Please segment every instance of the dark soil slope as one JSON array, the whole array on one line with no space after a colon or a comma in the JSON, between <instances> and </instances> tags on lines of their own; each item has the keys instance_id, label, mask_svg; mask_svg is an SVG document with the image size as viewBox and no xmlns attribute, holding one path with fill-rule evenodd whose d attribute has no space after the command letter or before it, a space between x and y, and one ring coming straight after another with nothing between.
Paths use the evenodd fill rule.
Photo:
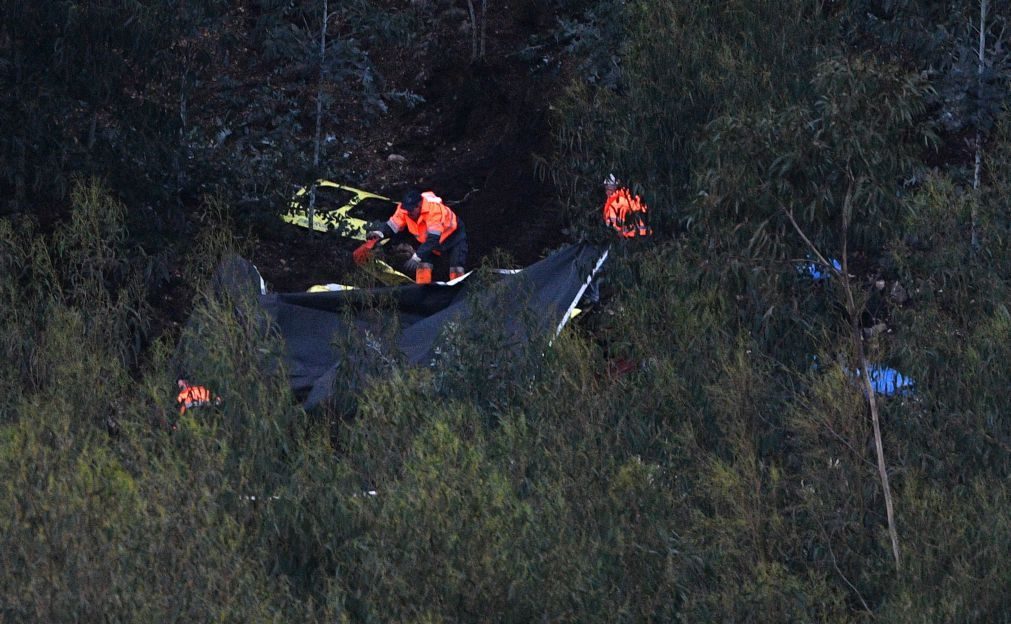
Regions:
<instances>
[{"instance_id":1,"label":"dark soil slope","mask_svg":"<svg viewBox=\"0 0 1011 624\"><path fill-rule=\"evenodd\" d=\"M331 117L342 136L352 138L356 148L343 154L340 162L325 163L323 168L342 180L397 199L408 186L433 190L455 209L466 224L471 249L469 265L474 267L493 249L505 250L520 266L536 261L545 250L563 242L560 211L554 201L554 189L535 175L532 156L550 150L548 105L562 83L562 71L535 72L523 54L517 54L537 32L550 26L552 18L531 2L525 11L494 6L488 17L488 34L485 57L470 61L470 39L454 29L432 34L429 41L418 49L376 49L374 57L391 90L408 91L424 97L424 103L411 109L394 110L369 124L357 123L353 111L342 111ZM254 260L274 290L301 290L314 283L337 281L354 268L349 259L354 243L284 225L257 230L260 241Z\"/></svg>"}]
</instances>

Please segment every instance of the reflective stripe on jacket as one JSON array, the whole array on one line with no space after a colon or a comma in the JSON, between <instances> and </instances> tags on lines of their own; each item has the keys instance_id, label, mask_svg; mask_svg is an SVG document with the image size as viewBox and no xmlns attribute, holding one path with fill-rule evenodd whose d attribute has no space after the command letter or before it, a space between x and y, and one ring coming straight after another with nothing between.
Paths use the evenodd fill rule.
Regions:
<instances>
[{"instance_id":1,"label":"reflective stripe on jacket","mask_svg":"<svg viewBox=\"0 0 1011 624\"><path fill-rule=\"evenodd\" d=\"M399 202L397 207L387 224L394 233L398 233L405 228L421 243L425 243L429 234L439 235L439 243L443 243L452 234L456 231L458 224L457 217L453 211L442 203L441 199L429 190L421 194L422 198L420 212L417 221L412 218Z\"/></svg>"},{"instance_id":2,"label":"reflective stripe on jacket","mask_svg":"<svg viewBox=\"0 0 1011 624\"><path fill-rule=\"evenodd\" d=\"M603 217L606 224L612 227L623 236L630 238L638 236L646 236L653 233L647 223L647 207L638 195L633 196L628 189L622 188L617 190L608 197L603 208Z\"/></svg>"}]
</instances>

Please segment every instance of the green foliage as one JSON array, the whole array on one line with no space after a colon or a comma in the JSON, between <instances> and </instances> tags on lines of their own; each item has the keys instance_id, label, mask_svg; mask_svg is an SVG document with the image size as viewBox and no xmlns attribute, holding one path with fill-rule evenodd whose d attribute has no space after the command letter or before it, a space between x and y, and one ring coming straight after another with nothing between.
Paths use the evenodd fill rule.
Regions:
<instances>
[{"instance_id":1,"label":"green foliage","mask_svg":"<svg viewBox=\"0 0 1011 624\"><path fill-rule=\"evenodd\" d=\"M799 326L808 335L837 332L861 315L872 292L867 281L886 264L886 246L903 235L904 185L911 183L922 168L917 156L934 141L931 127L921 116L929 86L917 75L906 75L869 57L832 56L816 66L811 80L812 100L780 109L770 106L725 116L710 124L706 141L700 146L695 181L699 189L690 211L700 247L725 259L712 264L712 277L747 295L739 297L741 317L766 339L776 343L793 339ZM868 275L867 280L830 279L817 286L803 274L810 261L831 274L830 261L837 260L843 273ZM779 355L798 363L805 350Z\"/></svg>"},{"instance_id":2,"label":"green foliage","mask_svg":"<svg viewBox=\"0 0 1011 624\"><path fill-rule=\"evenodd\" d=\"M202 205L202 210L196 217L195 233L190 240L185 259L186 263L182 270L182 276L185 282L198 292L204 291L211 287L210 281L219 265L233 254L248 255L252 250L251 235L242 236L236 229L234 215L221 195L206 197Z\"/></svg>"},{"instance_id":3,"label":"green foliage","mask_svg":"<svg viewBox=\"0 0 1011 624\"><path fill-rule=\"evenodd\" d=\"M831 354L846 350L846 340L806 337L822 366L800 369L783 364L769 346L751 338L724 283L703 281L708 273L690 247L670 243L628 254L616 251L606 273L615 297L596 315L591 336L574 324L548 347L533 341L526 350L504 350L500 324L487 308L474 310L472 325L455 333L435 370L406 370L395 360L367 369L373 375L356 393L358 412L338 425L294 408L283 369L272 368L280 349L251 300L209 283L202 284L180 353L156 342L138 379L130 379L109 335L92 328L82 313L91 279L109 286L139 278L117 261L116 206L98 188L82 188L77 198L106 219L75 218L79 235L59 234L60 245L32 245L31 229L3 222L7 276L2 288L20 297L10 325L34 341L34 384L18 386L6 402L18 414L0 428L0 458L8 478L1 490L3 550L12 569L33 571L0 578L5 618L68 621L85 619L371 621L410 620L709 621L916 619L914 613L941 619L988 621L1008 608L1003 596L1007 462L1000 453L1006 405L992 362L1004 359L1009 325L993 295L979 309L989 315L945 320L964 325L969 348L960 355L944 333L921 331L957 302L928 299L902 320L917 348L901 356L923 391L883 403L886 442L896 461L896 504L906 566L898 577L892 569L862 392ZM191 410L171 433L160 425L172 418L172 374L179 363L224 399L221 405ZM911 289L947 263L945 241L930 239L927 249L894 247L895 269ZM906 203L910 233L946 217L947 188L938 180ZM228 255L232 234L224 224L196 246L201 267ZM975 373L944 380L932 351ZM632 360L630 372L609 374L608 359ZM974 296L983 297L983 288L957 280ZM32 317L30 305L47 305L45 317ZM970 385L977 378L994 385L990 393ZM106 415L119 425L110 437Z\"/></svg>"},{"instance_id":4,"label":"green foliage","mask_svg":"<svg viewBox=\"0 0 1011 624\"><path fill-rule=\"evenodd\" d=\"M209 191L227 192L232 199L286 197L291 181L320 176L322 172L310 172L312 151L306 119L317 99L304 96L309 86L320 88L326 113L349 111L372 118L386 111L390 102L417 103L417 94L388 89L362 41L376 45L413 40L412 10L377 7L373 1L331 2L327 49L320 60L318 42L323 23L322 6L317 2L255 2L241 5L209 0L174 5L126 0L119 2L60 1L28 3L8 2L0 6L0 59L2 94L0 98L0 184L9 200L4 210L22 212L31 207L59 213L72 187L73 175L104 175L117 193L138 204L191 199ZM162 207L162 216L177 221L179 216ZM324 146L332 150L345 147L332 140ZM151 229L165 226L155 221L141 223ZM290 85L278 90L275 80Z\"/></svg>"},{"instance_id":5,"label":"green foliage","mask_svg":"<svg viewBox=\"0 0 1011 624\"><path fill-rule=\"evenodd\" d=\"M541 371L515 399L525 407L502 415L493 423L469 405L485 405L484 391L469 384L458 387L455 400L418 403L418 397L431 392L428 377L393 379L374 388L351 432L355 441L349 460L378 493L369 502L370 531L361 538L364 558L357 584L376 619L480 619L491 613L506 620L527 620L542 617L575 621L628 619L666 607L660 599L666 578L664 554L642 556L641 544L655 542L663 550L663 531L641 526L640 521L663 519L663 491L651 475L657 470L620 451L628 462L613 457L620 435L613 432L615 413L598 402L592 354L581 341L563 337L555 343ZM487 357L498 351L493 344L477 341L468 348ZM637 579L657 579L647 587L628 575L631 565L643 573ZM585 497L592 491L606 492L605 498Z\"/></svg>"},{"instance_id":6,"label":"green foliage","mask_svg":"<svg viewBox=\"0 0 1011 624\"><path fill-rule=\"evenodd\" d=\"M0 507L3 511L3 545L6 563L2 583L4 619L63 622L108 618L122 620L214 619L244 621L269 619L269 596L283 596L241 552L242 529L233 515L222 513L221 482L214 478L215 463L180 462L138 447L111 447L102 439L81 431L73 435L66 427L81 416L76 406L56 397L25 409L25 418L15 425L5 425L0 457L9 476L0 494Z\"/></svg>"},{"instance_id":7,"label":"green foliage","mask_svg":"<svg viewBox=\"0 0 1011 624\"><path fill-rule=\"evenodd\" d=\"M360 572L375 582L370 591L389 602L376 602L373 607L378 619L415 619L443 604L460 618L478 618L487 613L503 613L509 610L512 587L522 572L516 560L521 553L512 548L532 514L510 486L508 479L483 456L481 439L461 439L456 431L469 429L466 421L475 419L476 414L464 412L447 422L453 416L448 412L421 429L407 455L402 477L394 484L379 486L377 517L371 524L375 527L361 543L364 555ZM424 550L415 546L424 543Z\"/></svg>"},{"instance_id":8,"label":"green foliage","mask_svg":"<svg viewBox=\"0 0 1011 624\"><path fill-rule=\"evenodd\" d=\"M1011 583L1007 566L1003 564L1004 554L1010 546L1007 509L1009 502L1006 483L978 479L957 485L943 485L924 480L920 474L914 472L908 476L903 499L898 503L905 511L906 524L912 542L907 565L908 571L895 594L882 611L882 617L895 622L912 622L921 620L980 622L1006 619L1011 607L1007 593L998 589Z\"/></svg>"},{"instance_id":9,"label":"green foliage","mask_svg":"<svg viewBox=\"0 0 1011 624\"><path fill-rule=\"evenodd\" d=\"M822 253L841 258L845 251L875 261L874 253L895 235L902 207L894 187L914 173L916 153L931 141L930 129L917 122L928 86L915 76L903 75L893 67L879 65L871 59L832 58L819 65L811 84L817 98L808 106L777 110L770 108L752 115L732 115L716 122L702 151L704 176L699 182L705 196L695 209L695 217L710 234L726 230L734 236L726 243L747 257L747 265L801 258L811 253L802 234ZM802 232L797 232L789 219L793 217Z\"/></svg>"},{"instance_id":10,"label":"green foliage","mask_svg":"<svg viewBox=\"0 0 1011 624\"><path fill-rule=\"evenodd\" d=\"M0 168L0 181L17 207L33 197L43 204L64 198L71 188L71 178L76 173L108 175L117 179L161 179L156 172L166 152L158 144L171 143L175 122L157 94L160 82L171 78L171 60L164 53L186 28L188 13L163 3L54 1L33 3L7 2L2 7L3 35L0 46L9 62L3 75L0 152L5 167Z\"/></svg>"},{"instance_id":11,"label":"green foliage","mask_svg":"<svg viewBox=\"0 0 1011 624\"><path fill-rule=\"evenodd\" d=\"M602 172L613 169L645 190L663 225L653 241L614 246L603 276L603 300L556 337L521 341L497 316L506 294L473 304L469 321L450 327L435 365L413 369L376 347L389 336L337 336L334 343L362 366L338 381L347 401L307 415L292 397L277 338L250 291L229 292L211 274L246 249L227 195L211 195L194 219L182 274L194 290L193 313L182 334L148 342L146 300L154 261L131 248L131 225L149 213L89 180L66 187L75 210L44 229L26 219L0 219L0 468L6 476L0 488L0 619L14 621L862 621L1001 621L1007 618L1009 428L1005 364L1011 358L1006 199L1011 183L1007 119L988 138L983 189L968 191L958 170L922 171L932 143L931 85L888 43L901 14L942 19L950 7L932 3L612 3L606 25L602 5L580 0L539 4L589 18L579 28L622 32L615 83L577 81L558 107L559 154L553 168L570 202L584 201ZM64 108L81 119L98 110L99 129L159 120L168 103L216 65L194 37L184 54L193 82L120 123L106 116L129 109L117 83L167 39L226 12L226 3L204 2L176 21L140 2L3 4L10 86L21 96L46 63L69 80L50 108L40 90L0 115L27 130L6 135L4 183L27 197L29 162L43 163L38 180L74 170L78 144L23 143ZM913 392L878 400L904 565L893 565L866 399L852 372L853 339L833 282L815 284L795 270L809 250L800 233L826 254L845 257L860 310L879 277L888 284L880 313L895 331L864 339L864 350L914 379ZM244 5L280 59L309 40L316 4L263 1ZM92 38L67 59L10 26L35 17L74 19L60 27ZM180 367L223 400L176 417L174 377ZM448 19L449 4L431 2L395 14L419 20ZM352 2L334 9L367 23L373 3ZM164 66L138 70L138 85L167 74ZM888 24L864 29L857 8ZM110 71L92 86L79 68ZM277 118L295 124L299 115L280 105ZM677 221L689 227L680 241L669 240ZM234 146L240 155L261 137Z\"/></svg>"},{"instance_id":12,"label":"green foliage","mask_svg":"<svg viewBox=\"0 0 1011 624\"><path fill-rule=\"evenodd\" d=\"M967 478L981 472L994 475L1006 474L1011 467L1007 460L1008 441L1007 396L999 390L1005 384L1001 363L1009 356L1007 348L1011 322L1007 307L1008 287L1002 276L1011 262L1000 204L984 204L980 213L980 240L985 242L985 252L973 253L965 224L971 198L943 178L929 180L909 202L907 218L909 237L893 248L896 270L913 301L895 312L906 336L895 355L919 380L923 401L900 422L903 438L909 440L910 461L931 475L948 474L953 468L947 458L958 457L958 473Z\"/></svg>"},{"instance_id":13,"label":"green foliage","mask_svg":"<svg viewBox=\"0 0 1011 624\"><path fill-rule=\"evenodd\" d=\"M146 393L153 385L132 383L119 352L132 341L112 331L130 311L123 296L107 299L109 285L94 293L83 286L117 264L108 239L83 227L76 233L58 233L57 239L81 244L60 246L53 263L47 265L50 289L31 297L30 279L18 285L27 296L11 301L21 336L32 343L33 362L8 384L0 457L8 477L0 494L4 523L2 528L6 566L2 581L4 620L76 621L107 618L128 620L207 619L244 620L265 618L271 607L262 600L268 595L283 596L241 552L241 518L224 510L235 510L236 489L221 479L228 449L215 435L193 436L181 431L186 447L172 447L153 430L150 406L171 400L163 388L153 396ZM99 189L80 188L81 216L71 224L86 225L89 208L115 205ZM48 277L36 264L33 277Z\"/></svg>"},{"instance_id":14,"label":"green foliage","mask_svg":"<svg viewBox=\"0 0 1011 624\"><path fill-rule=\"evenodd\" d=\"M580 79L592 85L597 85L609 89L616 89L621 82L621 68L614 50L606 43L623 35L623 17L625 9L621 4L606 2L583 2L590 5L580 13L570 17L566 14L575 14L575 7L562 6L556 9L563 14L558 19L558 24L554 35L558 42L563 45L565 53L578 61Z\"/></svg>"},{"instance_id":15,"label":"green foliage","mask_svg":"<svg viewBox=\"0 0 1011 624\"><path fill-rule=\"evenodd\" d=\"M103 400L83 383L95 374L107 373L109 389L113 392L125 367L138 362L141 338L146 328L146 310L142 286L124 257L123 207L94 182L79 182L75 188L73 217L48 239L36 235L28 224L4 221L2 228L6 277L3 290L10 300L10 314L4 314L5 358L14 365L4 369L3 384L11 392L4 397L12 406L22 396L59 387L68 382L67 392L79 391L82 407ZM6 415L12 418L17 411L4 409Z\"/></svg>"},{"instance_id":16,"label":"green foliage","mask_svg":"<svg viewBox=\"0 0 1011 624\"><path fill-rule=\"evenodd\" d=\"M525 393L527 384L539 371L552 328L536 327L532 312L514 319L501 314L502 310L514 309L517 297L522 300L525 295L488 282L488 273L472 275L477 284L485 283L481 299L469 301L469 315L465 321L447 324L443 331L440 353L432 364L435 371L431 382L434 393L430 400L437 401L465 397L480 409L481 413L491 422L500 414L508 412ZM524 301L521 310L530 310L530 304Z\"/></svg>"},{"instance_id":17,"label":"green foliage","mask_svg":"<svg viewBox=\"0 0 1011 624\"><path fill-rule=\"evenodd\" d=\"M172 399L163 368L138 382L129 377L127 367L136 361L122 355L135 342L123 328L136 313L139 274L125 268L120 253L122 208L97 185L80 185L75 192L76 215L49 241L4 222L5 262L17 270L5 274L4 289L11 296L5 357L16 366L5 367L1 460L8 478L0 495L6 567L2 580L4 620L76 621L107 618L127 620L212 619L243 621L266 619L287 591L272 584L243 548L250 484L270 483L249 456L235 457L232 448L263 449L263 433L277 430L271 425L243 427L234 442L220 436L225 429L215 417L184 422L173 441L158 425ZM248 407L269 417L270 411ZM279 459L276 447L267 454Z\"/></svg>"},{"instance_id":18,"label":"green foliage","mask_svg":"<svg viewBox=\"0 0 1011 624\"><path fill-rule=\"evenodd\" d=\"M806 89L795 74L817 59L816 41L822 27L817 17L807 16L808 2L778 2L681 3L665 2L628 2L608 23L619 31L606 38L620 60L620 89L598 89L576 81L557 106L555 126L558 148L549 170L569 205L595 205L586 199L597 196L600 179L610 170L629 182L652 208L655 226L668 231L684 218L676 209L689 178L696 144L706 125L718 116L767 104ZM574 211L581 229L590 229L599 222L599 215L585 208ZM783 40L792 40L796 48L782 46Z\"/></svg>"},{"instance_id":19,"label":"green foliage","mask_svg":"<svg viewBox=\"0 0 1011 624\"><path fill-rule=\"evenodd\" d=\"M721 57L721 36L699 28L685 30L698 40L678 57L663 51L681 19L649 20L669 7L652 2L638 19L625 20L630 31L642 24L647 35L629 38L622 65L625 77L651 71L614 93L575 84L561 105L557 130L562 152L554 167L566 199L582 202L602 172L616 168L646 193L695 198L679 219L690 228L683 243L643 253L634 250L607 276L622 286L619 298L595 332L609 353L635 361L622 401L640 425L649 423L678 445L654 452L660 466L678 472L687 515L678 525L681 578L705 578L677 604L696 620L846 620L898 613L945 576L928 543L949 545L940 515L961 526L963 505L949 515L907 499L926 492L906 480L907 469L939 487L980 479L994 487L1008 475L1006 426L999 365L1006 343L1004 215L988 186L975 197L937 175L923 175L923 160L937 143L933 125L935 94L928 76L900 69L910 58L890 56L891 46L867 52L853 27L867 12L854 6L826 13L783 7L783 13L727 9L724 19L751 17L722 32L761 34ZM881 402L886 452L893 474L900 539L919 569L896 580L882 517L883 504L864 399L845 362L852 345L836 282L816 284L796 271L811 251L805 235L823 255L848 258L858 311L863 310L876 278L889 285L883 314L898 331L865 344L870 356L894 363L917 381L915 395ZM972 612L973 588L955 582L953 600L930 599L924 611L936 619L980 619L1003 612L999 598ZM985 557L976 567L996 597L1005 581ZM679 151L674 139L699 145L676 162L649 159L654 146L666 157ZM969 238L969 220L974 209L984 250L974 256ZM647 110L635 96L636 89L652 92L653 112L635 125L636 111ZM846 51L826 44L836 26L854 38ZM667 125L668 111L686 111L684 102L711 103ZM717 20L718 10L693 6L674 17L691 16ZM659 177L679 170L692 173L692 186ZM896 18L876 31L882 35L915 25ZM991 158L994 186L1002 184L1003 158ZM579 217L592 228L597 209L586 208ZM655 413L682 413L682 428ZM698 74L684 69L695 57L705 59ZM981 513L1002 525L989 503ZM914 10L911 4L895 3L897 14Z\"/></svg>"},{"instance_id":20,"label":"green foliage","mask_svg":"<svg viewBox=\"0 0 1011 624\"><path fill-rule=\"evenodd\" d=\"M421 35L422 29L419 22L430 9L429 2L416 2L403 9L394 9L373 0L353 0L332 5L330 9L338 12L340 21L349 25L356 37L373 45L423 45L425 37Z\"/></svg>"}]
</instances>

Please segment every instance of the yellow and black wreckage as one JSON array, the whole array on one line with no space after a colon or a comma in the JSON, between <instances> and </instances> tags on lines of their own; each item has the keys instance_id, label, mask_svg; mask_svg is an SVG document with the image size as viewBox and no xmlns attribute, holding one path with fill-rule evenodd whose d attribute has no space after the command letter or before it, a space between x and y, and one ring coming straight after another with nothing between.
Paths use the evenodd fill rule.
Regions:
<instances>
[{"instance_id":1,"label":"yellow and black wreckage","mask_svg":"<svg viewBox=\"0 0 1011 624\"><path fill-rule=\"evenodd\" d=\"M293 194L288 211L280 217L289 224L320 232L331 233L353 240L365 241L369 223L385 219L395 201L381 195L328 180L320 179L311 184L301 187ZM371 265L378 270L377 277L386 284L393 285L412 283L413 279L380 259L373 258ZM309 292L350 288L342 285L330 284L311 287ZM388 240L384 240L379 244L385 244Z\"/></svg>"}]
</instances>

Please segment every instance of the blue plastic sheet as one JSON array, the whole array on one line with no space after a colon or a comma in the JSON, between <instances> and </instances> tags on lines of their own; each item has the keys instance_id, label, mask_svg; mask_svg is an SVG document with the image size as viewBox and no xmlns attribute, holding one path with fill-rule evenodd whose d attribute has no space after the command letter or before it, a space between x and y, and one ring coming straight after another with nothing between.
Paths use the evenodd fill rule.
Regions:
<instances>
[{"instance_id":1,"label":"blue plastic sheet","mask_svg":"<svg viewBox=\"0 0 1011 624\"><path fill-rule=\"evenodd\" d=\"M914 386L914 381L893 368L872 364L868 371L872 387L876 394L886 396L905 396L912 393ZM860 370L853 371L843 368L844 372L862 385L862 374Z\"/></svg>"},{"instance_id":2,"label":"blue plastic sheet","mask_svg":"<svg viewBox=\"0 0 1011 624\"><path fill-rule=\"evenodd\" d=\"M876 393L888 396L895 395L904 395L909 393L913 390L914 384L913 380L894 369L883 367L876 365L872 365L868 370L873 389Z\"/></svg>"},{"instance_id":3,"label":"blue plastic sheet","mask_svg":"<svg viewBox=\"0 0 1011 624\"><path fill-rule=\"evenodd\" d=\"M913 392L915 383L912 379L893 368L883 366L876 364L871 364L868 371L874 393L885 396L907 396ZM863 381L860 368L853 371L843 366L843 373L862 385ZM818 357L811 355L812 369L816 370L819 368Z\"/></svg>"},{"instance_id":4,"label":"blue plastic sheet","mask_svg":"<svg viewBox=\"0 0 1011 624\"><path fill-rule=\"evenodd\" d=\"M827 279L833 274L828 271L819 263L811 261L798 268L801 273L807 275L816 281ZM836 271L842 271L842 264L836 259L833 258L829 260Z\"/></svg>"}]
</instances>

